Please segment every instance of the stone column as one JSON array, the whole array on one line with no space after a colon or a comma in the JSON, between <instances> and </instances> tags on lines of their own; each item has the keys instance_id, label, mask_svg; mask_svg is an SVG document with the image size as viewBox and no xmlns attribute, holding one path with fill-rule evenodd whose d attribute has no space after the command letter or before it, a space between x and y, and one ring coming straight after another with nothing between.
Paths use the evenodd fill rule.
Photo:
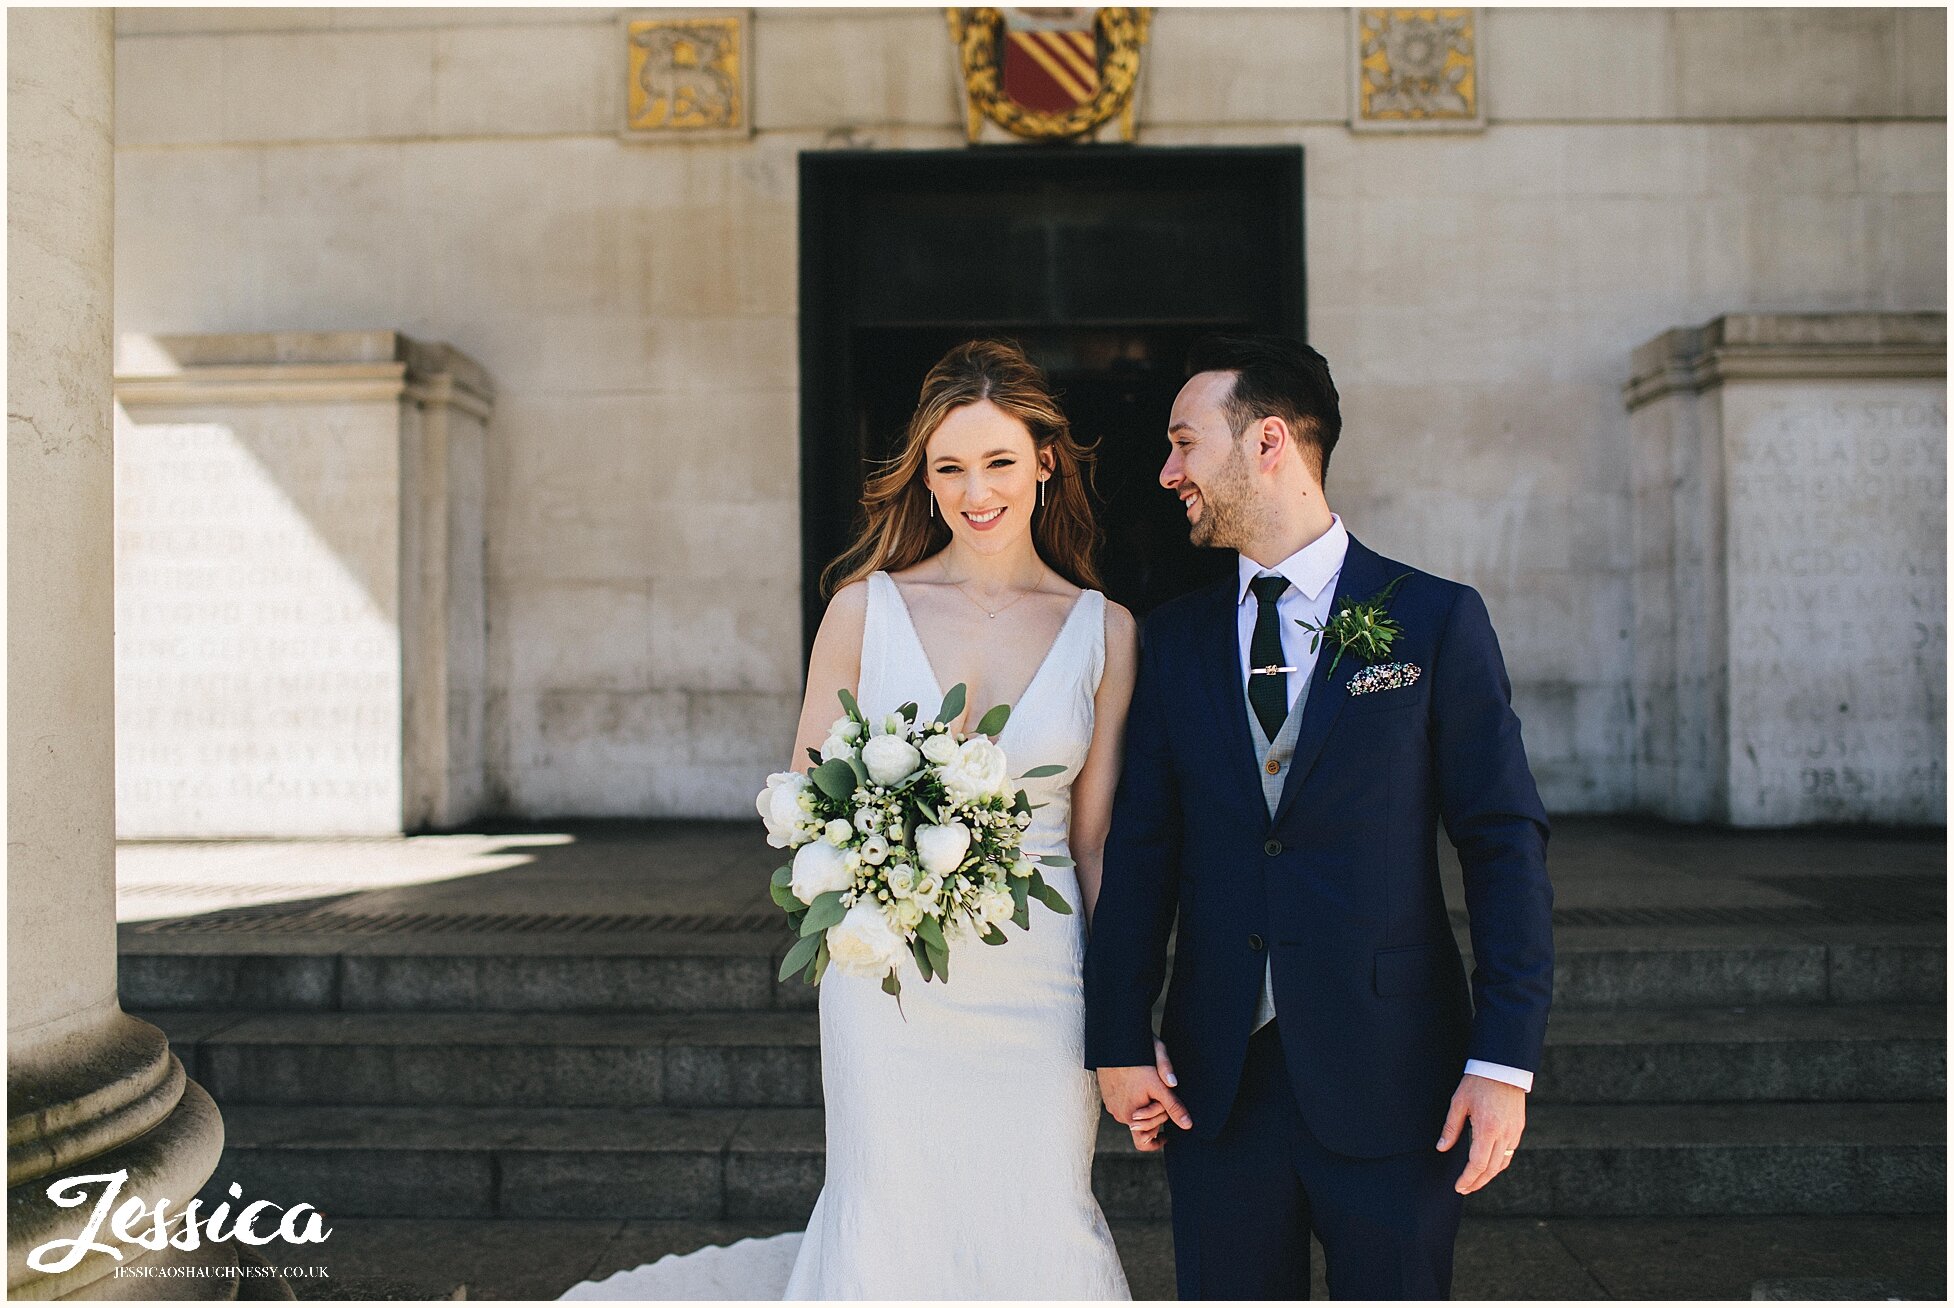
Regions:
<instances>
[{"instance_id":1,"label":"stone column","mask_svg":"<svg viewBox=\"0 0 1954 1308\"><path fill-rule=\"evenodd\" d=\"M48 1199L47 1186L71 1177L127 1171L122 1195L169 1203L172 1224L213 1171L225 1139L215 1104L186 1074L161 1031L120 1011L117 992L114 836L112 522L112 10L43 8L8 11L8 598L9 1298L141 1297L133 1281L103 1281L117 1266L236 1259L225 1245L151 1253L104 1232L95 1238L120 1248L121 1260L91 1252L68 1271L52 1274L29 1267L29 1253L46 1241L79 1235L104 1184L87 1185L90 1204L63 1208ZM237 1282L220 1276L170 1283L179 1297L229 1296Z\"/></svg>"},{"instance_id":2,"label":"stone column","mask_svg":"<svg viewBox=\"0 0 1954 1308\"><path fill-rule=\"evenodd\" d=\"M491 393L485 372L460 352L386 330L122 337L116 367L118 820L122 837L341 836L452 828L479 814L484 797L486 427Z\"/></svg>"},{"instance_id":3,"label":"stone column","mask_svg":"<svg viewBox=\"0 0 1954 1308\"><path fill-rule=\"evenodd\" d=\"M1945 822L1945 315L1934 313L1729 314L1700 327L1672 329L1635 350L1626 395L1633 435L1636 794L1640 808L1671 818L1761 827L1826 822L1935 823Z\"/></svg>"}]
</instances>

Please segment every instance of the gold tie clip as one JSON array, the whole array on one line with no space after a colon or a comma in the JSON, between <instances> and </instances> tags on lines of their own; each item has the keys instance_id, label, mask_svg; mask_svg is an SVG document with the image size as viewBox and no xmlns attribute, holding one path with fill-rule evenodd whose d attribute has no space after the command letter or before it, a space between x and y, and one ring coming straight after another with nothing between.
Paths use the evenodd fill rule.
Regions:
<instances>
[{"instance_id":1,"label":"gold tie clip","mask_svg":"<svg viewBox=\"0 0 1954 1308\"><path fill-rule=\"evenodd\" d=\"M1273 675L1294 672L1300 670L1296 667L1288 666L1267 665L1269 666L1250 669L1251 675Z\"/></svg>"}]
</instances>

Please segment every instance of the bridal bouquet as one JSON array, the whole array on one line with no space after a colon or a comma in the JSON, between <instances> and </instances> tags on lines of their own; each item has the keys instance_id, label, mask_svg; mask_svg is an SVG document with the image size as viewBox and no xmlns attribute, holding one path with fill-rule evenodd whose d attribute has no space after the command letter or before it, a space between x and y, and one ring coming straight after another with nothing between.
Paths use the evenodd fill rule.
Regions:
<instances>
[{"instance_id":1,"label":"bridal bouquet","mask_svg":"<svg viewBox=\"0 0 1954 1308\"><path fill-rule=\"evenodd\" d=\"M883 991L901 997L897 969L905 956L913 958L924 980L949 980L949 947L968 931L989 946L1006 943L1002 921L1029 928L1029 899L1035 897L1059 914L1072 912L1063 897L1046 883L1037 865L1071 866L1070 858L1023 855L1020 845L1034 808L1023 789L1012 790L1005 753L992 739L1008 721L1009 706L993 707L969 736L948 727L964 709L966 689L961 683L950 689L934 721L920 721L914 702L871 724L847 689L838 693L844 711L819 751L809 750L810 770L772 774L757 801L771 847L795 849L792 862L773 873L771 894L799 935L780 968L780 980L800 971L815 985L830 962L847 974L882 977ZM1022 780L1057 775L1063 765L1033 767Z\"/></svg>"}]
</instances>

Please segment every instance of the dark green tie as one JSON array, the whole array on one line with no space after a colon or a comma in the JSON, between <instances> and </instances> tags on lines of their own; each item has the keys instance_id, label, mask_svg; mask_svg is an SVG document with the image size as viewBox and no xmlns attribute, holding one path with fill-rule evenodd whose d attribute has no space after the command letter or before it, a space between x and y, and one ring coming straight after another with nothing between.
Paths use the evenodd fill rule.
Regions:
<instances>
[{"instance_id":1,"label":"dark green tie","mask_svg":"<svg viewBox=\"0 0 1954 1308\"><path fill-rule=\"evenodd\" d=\"M1278 599L1290 586L1289 580L1279 575L1255 577L1249 584L1258 601L1259 607L1250 645L1248 698L1267 737L1273 742L1289 712L1285 673L1264 674L1253 669L1284 666L1284 658L1279 624Z\"/></svg>"}]
</instances>

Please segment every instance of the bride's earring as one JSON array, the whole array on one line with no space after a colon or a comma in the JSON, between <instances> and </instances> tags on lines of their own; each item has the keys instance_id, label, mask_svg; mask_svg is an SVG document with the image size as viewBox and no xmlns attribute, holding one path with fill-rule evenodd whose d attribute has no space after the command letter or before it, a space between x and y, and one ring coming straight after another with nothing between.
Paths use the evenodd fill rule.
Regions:
<instances>
[{"instance_id":1,"label":"bride's earring","mask_svg":"<svg viewBox=\"0 0 1954 1308\"><path fill-rule=\"evenodd\" d=\"M935 517L935 498L933 492L928 492L929 502L929 511L928 515L931 519Z\"/></svg>"},{"instance_id":2,"label":"bride's earring","mask_svg":"<svg viewBox=\"0 0 1954 1308\"><path fill-rule=\"evenodd\" d=\"M1039 488L1039 503L1042 508L1046 503L1046 486L1049 478L1040 479Z\"/></svg>"}]
</instances>

